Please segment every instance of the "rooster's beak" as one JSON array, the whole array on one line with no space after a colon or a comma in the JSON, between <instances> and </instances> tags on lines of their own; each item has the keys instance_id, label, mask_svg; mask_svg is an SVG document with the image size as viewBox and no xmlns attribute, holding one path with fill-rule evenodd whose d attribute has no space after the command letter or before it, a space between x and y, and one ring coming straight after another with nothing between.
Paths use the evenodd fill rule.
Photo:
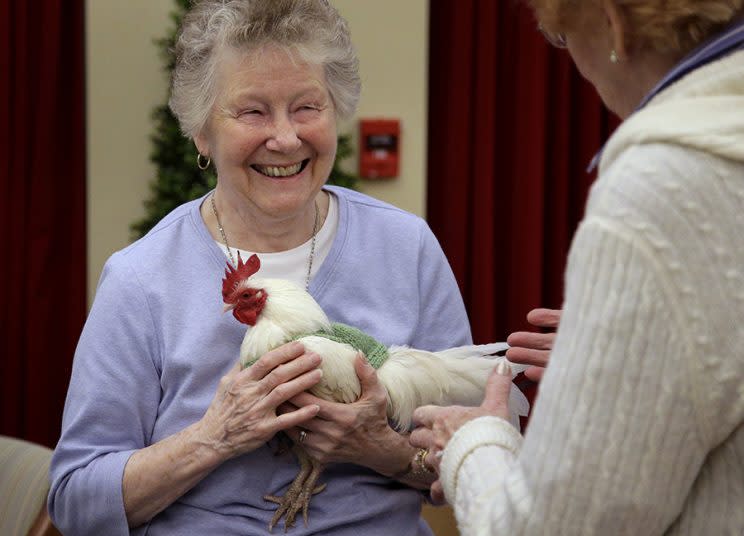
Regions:
<instances>
[{"instance_id":1,"label":"rooster's beak","mask_svg":"<svg viewBox=\"0 0 744 536\"><path fill-rule=\"evenodd\" d=\"M223 313L225 313L232 310L236 307L236 304L225 304L223 308Z\"/></svg>"}]
</instances>

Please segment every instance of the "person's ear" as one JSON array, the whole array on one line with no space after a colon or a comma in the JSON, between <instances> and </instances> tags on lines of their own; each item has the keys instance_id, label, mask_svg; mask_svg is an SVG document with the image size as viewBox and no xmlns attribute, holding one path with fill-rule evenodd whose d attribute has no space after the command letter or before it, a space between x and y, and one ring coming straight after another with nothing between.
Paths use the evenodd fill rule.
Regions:
<instances>
[{"instance_id":1,"label":"person's ear","mask_svg":"<svg viewBox=\"0 0 744 536\"><path fill-rule=\"evenodd\" d=\"M206 158L211 158L210 150L210 146L208 138L205 134L205 130L203 128L202 131L193 138L194 143L199 153Z\"/></svg>"},{"instance_id":2,"label":"person's ear","mask_svg":"<svg viewBox=\"0 0 744 536\"><path fill-rule=\"evenodd\" d=\"M611 54L614 53L615 57L615 61L622 61L627 60L632 52L632 46L627 17L623 7L618 4L615 0L601 0L601 6L607 22Z\"/></svg>"}]
</instances>

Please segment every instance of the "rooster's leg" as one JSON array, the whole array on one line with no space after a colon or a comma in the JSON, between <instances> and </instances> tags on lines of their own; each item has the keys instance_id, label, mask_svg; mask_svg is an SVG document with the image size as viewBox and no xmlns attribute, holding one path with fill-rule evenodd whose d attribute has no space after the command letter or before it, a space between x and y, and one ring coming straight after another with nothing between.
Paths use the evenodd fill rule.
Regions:
<instances>
[{"instance_id":1,"label":"rooster's leg","mask_svg":"<svg viewBox=\"0 0 744 536\"><path fill-rule=\"evenodd\" d=\"M326 488L326 484L324 483L316 487L315 484L319 477L323 467L314 458L310 458L312 469L302 489L300 497L300 501L302 505L302 509L305 526L308 526L308 510L311 496L321 492Z\"/></svg>"},{"instance_id":2,"label":"rooster's leg","mask_svg":"<svg viewBox=\"0 0 744 536\"><path fill-rule=\"evenodd\" d=\"M283 497L270 495L263 496L265 500L278 504L279 508L275 513L269 525L270 533L280 519L285 515L285 530L294 525L296 513L303 508L303 516L307 525L307 510L311 496L325 489L325 484L314 487L321 470L320 464L309 456L301 447L294 445L292 449L300 463L300 471L288 489Z\"/></svg>"}]
</instances>

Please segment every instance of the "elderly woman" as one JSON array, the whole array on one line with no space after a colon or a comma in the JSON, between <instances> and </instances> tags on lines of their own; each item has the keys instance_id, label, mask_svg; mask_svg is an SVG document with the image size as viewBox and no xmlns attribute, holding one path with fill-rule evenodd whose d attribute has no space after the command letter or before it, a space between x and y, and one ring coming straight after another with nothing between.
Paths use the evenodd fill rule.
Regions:
<instances>
[{"instance_id":1,"label":"elderly woman","mask_svg":"<svg viewBox=\"0 0 744 536\"><path fill-rule=\"evenodd\" d=\"M206 0L196 3L184 19L178 42L171 105L185 132L197 145L199 167L215 166L219 180L213 193L177 208L144 237L108 260L76 352L60 440L52 462L49 507L54 522L63 532L76 535L161 534L263 534L278 507L263 495L282 495L299 470L291 452L282 453L273 437L281 429L297 441L301 424L306 451L327 465L321 480L329 486L311 501L309 528L299 522L290 533L337 535L382 534L423 535L432 533L420 517L422 493L434 478L411 463L418 451L387 424L386 397L371 368L357 367L364 391L356 404L332 404L302 392L319 381L319 356L306 353L298 343L282 346L243 371L235 367L246 327L222 312L221 280L226 262L260 252L263 276L291 279L309 290L332 320L353 324L387 344L404 344L431 350L470 343L469 325L454 277L433 234L422 219L355 192L324 186L334 161L337 137L336 120L353 114L360 90L356 59L345 23L326 0Z\"/></svg>"},{"instance_id":2,"label":"elderly woman","mask_svg":"<svg viewBox=\"0 0 744 536\"><path fill-rule=\"evenodd\" d=\"M592 82L608 107L626 119L601 153L600 172L570 251L564 308L550 361L525 439L504 420L510 375L494 373L482 408L419 408L415 416L422 425L412 434L412 444L440 449L428 462L439 461L440 483L447 499L454 504L462 534L743 534L744 530L744 225L744 13L741 0L530 0L539 23L552 42L567 48L580 71Z\"/></svg>"}]
</instances>

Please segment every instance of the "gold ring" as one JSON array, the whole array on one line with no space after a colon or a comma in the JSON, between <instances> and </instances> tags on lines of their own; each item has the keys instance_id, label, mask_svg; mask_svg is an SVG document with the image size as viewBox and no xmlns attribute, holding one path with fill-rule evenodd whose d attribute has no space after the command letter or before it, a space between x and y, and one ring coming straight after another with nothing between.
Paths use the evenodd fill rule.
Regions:
<instances>
[{"instance_id":1,"label":"gold ring","mask_svg":"<svg viewBox=\"0 0 744 536\"><path fill-rule=\"evenodd\" d=\"M429 448L420 448L417 452L414 458L414 462L418 467L420 472L427 473L431 473L433 472L429 467L425 465L425 460L429 452Z\"/></svg>"}]
</instances>

